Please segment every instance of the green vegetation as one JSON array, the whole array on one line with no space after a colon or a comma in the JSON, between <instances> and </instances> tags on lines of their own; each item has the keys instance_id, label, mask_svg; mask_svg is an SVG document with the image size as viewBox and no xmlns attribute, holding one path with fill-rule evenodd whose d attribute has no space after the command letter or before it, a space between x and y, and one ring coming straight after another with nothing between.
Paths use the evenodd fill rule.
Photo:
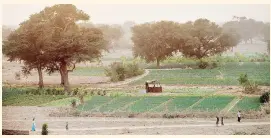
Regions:
<instances>
[{"instance_id":1,"label":"green vegetation","mask_svg":"<svg viewBox=\"0 0 271 138\"><path fill-rule=\"evenodd\" d=\"M85 102L85 104L82 104L77 107L80 111L81 110L89 111L95 108L104 104L105 104L113 99L113 98L105 96L93 96L90 100Z\"/></svg>"},{"instance_id":2,"label":"green vegetation","mask_svg":"<svg viewBox=\"0 0 271 138\"><path fill-rule=\"evenodd\" d=\"M145 112L153 108L158 106L164 102L165 102L172 98L173 97L167 96L151 96L153 97L149 96L151 97L145 97L140 100L137 101L132 105L125 109L126 111L131 112Z\"/></svg>"},{"instance_id":3,"label":"green vegetation","mask_svg":"<svg viewBox=\"0 0 271 138\"><path fill-rule=\"evenodd\" d=\"M40 95L26 94L27 91L32 90L28 88L5 88L4 86L3 90L2 94L3 94L2 102L3 106L8 106L6 105L13 106L37 106L41 105L45 103L48 103L52 101L61 99L69 97L65 95L46 95L42 94Z\"/></svg>"},{"instance_id":4,"label":"green vegetation","mask_svg":"<svg viewBox=\"0 0 271 138\"><path fill-rule=\"evenodd\" d=\"M177 97L176 97L170 101L166 104L157 108L154 110L152 111L157 112L180 112L184 110L189 107L195 103L202 98L198 96L179 96Z\"/></svg>"},{"instance_id":5,"label":"green vegetation","mask_svg":"<svg viewBox=\"0 0 271 138\"><path fill-rule=\"evenodd\" d=\"M203 111L201 110L208 111L217 111L221 110L235 98L232 96L211 96L206 98L205 99L196 105L191 109L196 110L198 110Z\"/></svg>"},{"instance_id":6,"label":"green vegetation","mask_svg":"<svg viewBox=\"0 0 271 138\"><path fill-rule=\"evenodd\" d=\"M187 69L165 70L150 70L150 73L146 76L139 80L131 83L132 84L142 84L147 80L159 80L161 84L189 84L210 85L239 85L238 78L240 74L247 73L252 81L257 82L257 84L262 85L269 85L270 80L269 75L270 77L270 71L269 73L270 67L270 63L265 62L257 63L249 62L247 62L242 64L236 63L226 63L223 65L213 69Z\"/></svg>"},{"instance_id":7,"label":"green vegetation","mask_svg":"<svg viewBox=\"0 0 271 138\"><path fill-rule=\"evenodd\" d=\"M130 97L127 96L123 97L116 97L118 98L109 104L103 106L99 108L99 111L102 112L112 112L117 110L129 104L130 103L140 99L139 97Z\"/></svg>"},{"instance_id":8,"label":"green vegetation","mask_svg":"<svg viewBox=\"0 0 271 138\"><path fill-rule=\"evenodd\" d=\"M239 101L231 111L236 112L239 110L244 111L255 110L259 110L260 108L261 103L260 102L259 97L244 97L243 99Z\"/></svg>"},{"instance_id":9,"label":"green vegetation","mask_svg":"<svg viewBox=\"0 0 271 138\"><path fill-rule=\"evenodd\" d=\"M70 73L70 75L79 76L105 76L104 72L104 68L102 67L76 67L73 72Z\"/></svg>"},{"instance_id":10,"label":"green vegetation","mask_svg":"<svg viewBox=\"0 0 271 138\"><path fill-rule=\"evenodd\" d=\"M212 88L182 88L168 89L164 88L166 89L163 89L163 92L175 93L179 95L189 95L189 96L193 95L197 96L195 95L199 96L210 95L214 93L216 89Z\"/></svg>"}]
</instances>

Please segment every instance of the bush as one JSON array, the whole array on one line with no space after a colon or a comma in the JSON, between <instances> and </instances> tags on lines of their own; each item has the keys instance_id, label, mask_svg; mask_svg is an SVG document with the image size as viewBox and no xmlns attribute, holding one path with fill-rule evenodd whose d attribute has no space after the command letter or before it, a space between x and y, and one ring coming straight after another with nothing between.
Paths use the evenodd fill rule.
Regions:
<instances>
[{"instance_id":1,"label":"bush","mask_svg":"<svg viewBox=\"0 0 271 138\"><path fill-rule=\"evenodd\" d=\"M144 73L144 70L140 68L138 64L136 62L128 63L115 62L111 64L106 68L105 67L105 72L106 76L110 77L110 80L114 82L119 81L123 81L127 78L129 78L135 76L140 75Z\"/></svg>"},{"instance_id":2,"label":"bush","mask_svg":"<svg viewBox=\"0 0 271 138\"><path fill-rule=\"evenodd\" d=\"M200 69L204 69L208 67L209 65L209 63L205 61L200 61L198 64L198 66Z\"/></svg>"},{"instance_id":3,"label":"bush","mask_svg":"<svg viewBox=\"0 0 271 138\"><path fill-rule=\"evenodd\" d=\"M250 94L254 93L259 90L258 88L258 84L257 83L248 81L249 82L247 82L243 84L244 90L245 93Z\"/></svg>"},{"instance_id":4,"label":"bush","mask_svg":"<svg viewBox=\"0 0 271 138\"><path fill-rule=\"evenodd\" d=\"M48 125L46 123L42 125L42 130L41 134L44 135L48 135Z\"/></svg>"},{"instance_id":5,"label":"bush","mask_svg":"<svg viewBox=\"0 0 271 138\"><path fill-rule=\"evenodd\" d=\"M261 95L260 100L261 103L268 103L270 100L270 90L269 92L265 92L265 93Z\"/></svg>"},{"instance_id":6,"label":"bush","mask_svg":"<svg viewBox=\"0 0 271 138\"><path fill-rule=\"evenodd\" d=\"M242 85L248 82L249 81L248 78L247 74L241 74L238 80L240 85Z\"/></svg>"},{"instance_id":7,"label":"bush","mask_svg":"<svg viewBox=\"0 0 271 138\"><path fill-rule=\"evenodd\" d=\"M73 91L73 95L77 95L79 91L78 87L77 89L76 87Z\"/></svg>"},{"instance_id":8,"label":"bush","mask_svg":"<svg viewBox=\"0 0 271 138\"><path fill-rule=\"evenodd\" d=\"M71 102L72 107L75 108L76 106L76 99L73 99Z\"/></svg>"}]
</instances>

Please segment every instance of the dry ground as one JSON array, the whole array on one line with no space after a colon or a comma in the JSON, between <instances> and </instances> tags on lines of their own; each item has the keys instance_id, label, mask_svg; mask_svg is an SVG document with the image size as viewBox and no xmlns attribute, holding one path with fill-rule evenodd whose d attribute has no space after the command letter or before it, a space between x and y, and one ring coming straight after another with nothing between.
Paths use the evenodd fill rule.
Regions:
<instances>
[{"instance_id":1,"label":"dry ground","mask_svg":"<svg viewBox=\"0 0 271 138\"><path fill-rule=\"evenodd\" d=\"M158 135L156 134L171 135L180 135L184 134L191 135L196 135L205 134L209 135L218 134L226 135L238 133L255 134L261 134L270 135L270 123L269 118L257 119L243 119L241 123L239 123L234 119L224 119L225 126L218 125L218 128L215 124L215 118L192 118L164 119L159 119L125 118L108 118L86 117L49 117L50 112L57 110L57 108L47 107L3 107L3 123L2 125L3 129L16 130L31 130L32 117L36 117L37 132L30 132L30 134L40 134L41 130L42 123L48 123L49 134L68 134L72 135L97 134L124 134L128 135L133 134ZM69 122L69 129L67 132L65 129L66 122Z\"/></svg>"}]
</instances>

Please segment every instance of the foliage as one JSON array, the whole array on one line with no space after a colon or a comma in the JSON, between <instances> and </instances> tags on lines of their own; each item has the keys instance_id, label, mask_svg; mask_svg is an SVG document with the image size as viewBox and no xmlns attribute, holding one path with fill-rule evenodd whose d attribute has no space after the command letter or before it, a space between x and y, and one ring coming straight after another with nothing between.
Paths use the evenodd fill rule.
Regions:
<instances>
[{"instance_id":1,"label":"foliage","mask_svg":"<svg viewBox=\"0 0 271 138\"><path fill-rule=\"evenodd\" d=\"M236 37L234 33L228 32L223 32L221 27L220 27L213 22L210 21L206 19L197 19L196 21L192 22L187 22L184 26L185 32L188 34L185 43L180 50L184 56L189 57L200 59L224 52L228 50L230 48L237 45L239 40Z\"/></svg>"},{"instance_id":2,"label":"foliage","mask_svg":"<svg viewBox=\"0 0 271 138\"><path fill-rule=\"evenodd\" d=\"M261 95L260 100L261 103L268 103L270 100L270 90L269 92L265 92L265 93Z\"/></svg>"},{"instance_id":3,"label":"foliage","mask_svg":"<svg viewBox=\"0 0 271 138\"><path fill-rule=\"evenodd\" d=\"M157 67L161 66L160 65L160 61L161 61L172 55L176 50L178 50L183 42L183 34L181 29L181 25L179 23L171 21L160 21L158 22L146 23L138 25L135 25L132 29L132 34L133 32L132 38L131 38L134 44L133 50L135 58L136 57L140 57L144 59L148 62L151 62L156 61L157 63Z\"/></svg>"},{"instance_id":4,"label":"foliage","mask_svg":"<svg viewBox=\"0 0 271 138\"><path fill-rule=\"evenodd\" d=\"M258 91L259 91L258 84L257 83L252 81L249 81L243 84L244 92L248 94L252 94Z\"/></svg>"},{"instance_id":5,"label":"foliage","mask_svg":"<svg viewBox=\"0 0 271 138\"><path fill-rule=\"evenodd\" d=\"M41 134L44 135L48 135L48 124L44 123L42 126L42 130Z\"/></svg>"},{"instance_id":6,"label":"foliage","mask_svg":"<svg viewBox=\"0 0 271 138\"><path fill-rule=\"evenodd\" d=\"M57 100L65 98L67 98L67 96L65 95L60 95L46 94L46 91L44 90L40 90L33 88L16 88L10 87L12 88L3 87L3 102L3 106L8 106L6 105L15 106L36 106L47 103Z\"/></svg>"},{"instance_id":7,"label":"foliage","mask_svg":"<svg viewBox=\"0 0 271 138\"><path fill-rule=\"evenodd\" d=\"M74 109L76 106L76 101L77 100L73 99L71 101L71 105Z\"/></svg>"},{"instance_id":8,"label":"foliage","mask_svg":"<svg viewBox=\"0 0 271 138\"><path fill-rule=\"evenodd\" d=\"M262 34L262 30L264 26L264 23L261 21L257 21L253 19L249 19L245 17L240 17L234 16L232 21L230 21L224 24L223 27L224 31L228 31L235 30L238 34L239 35L241 40L245 41L247 43L248 40L250 40L252 44L252 40L252 39L257 36L260 36Z\"/></svg>"},{"instance_id":9,"label":"foliage","mask_svg":"<svg viewBox=\"0 0 271 138\"><path fill-rule=\"evenodd\" d=\"M144 73L144 70L140 68L136 62L128 63L121 62L123 63L118 62L114 62L110 64L109 67L105 68L105 74L110 77L111 81L115 82L116 81L122 81L128 78L135 76L140 75Z\"/></svg>"},{"instance_id":10,"label":"foliage","mask_svg":"<svg viewBox=\"0 0 271 138\"><path fill-rule=\"evenodd\" d=\"M240 85L242 85L248 82L249 81L248 78L247 74L241 74L238 80Z\"/></svg>"}]
</instances>

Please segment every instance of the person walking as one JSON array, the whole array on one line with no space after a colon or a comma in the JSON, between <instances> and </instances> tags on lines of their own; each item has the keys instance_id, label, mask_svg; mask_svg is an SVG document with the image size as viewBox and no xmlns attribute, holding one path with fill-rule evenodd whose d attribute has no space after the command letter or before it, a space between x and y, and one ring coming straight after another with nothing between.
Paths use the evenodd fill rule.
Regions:
<instances>
[{"instance_id":1,"label":"person walking","mask_svg":"<svg viewBox=\"0 0 271 138\"><path fill-rule=\"evenodd\" d=\"M224 125L223 118L222 116L221 119L221 125Z\"/></svg>"},{"instance_id":2,"label":"person walking","mask_svg":"<svg viewBox=\"0 0 271 138\"><path fill-rule=\"evenodd\" d=\"M219 122L219 118L220 117L216 116L216 120L217 118L216 122L216 126L218 126Z\"/></svg>"},{"instance_id":3,"label":"person walking","mask_svg":"<svg viewBox=\"0 0 271 138\"><path fill-rule=\"evenodd\" d=\"M36 126L35 122L35 118L33 118L32 125L32 129L30 130L35 131Z\"/></svg>"},{"instance_id":4,"label":"person walking","mask_svg":"<svg viewBox=\"0 0 271 138\"><path fill-rule=\"evenodd\" d=\"M241 114L240 109L237 114L238 120L239 123L241 120Z\"/></svg>"}]
</instances>

